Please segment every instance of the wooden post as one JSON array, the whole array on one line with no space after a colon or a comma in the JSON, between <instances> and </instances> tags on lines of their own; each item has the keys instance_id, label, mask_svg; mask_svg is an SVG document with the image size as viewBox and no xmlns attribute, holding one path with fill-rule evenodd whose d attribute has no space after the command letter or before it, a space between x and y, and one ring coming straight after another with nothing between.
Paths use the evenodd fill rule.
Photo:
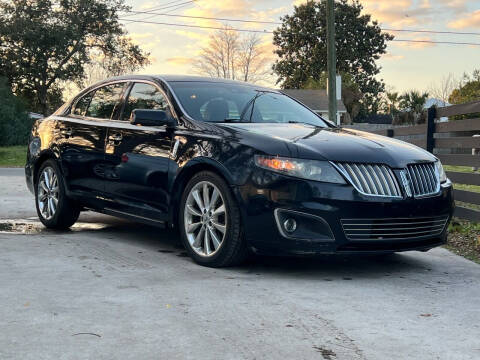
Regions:
<instances>
[{"instance_id":1,"label":"wooden post","mask_svg":"<svg viewBox=\"0 0 480 360\"><path fill-rule=\"evenodd\" d=\"M333 122L337 122L337 110L336 87L336 59L335 36L335 23L334 4L334 0L327 0L327 59L328 81L328 88L329 110L329 120Z\"/></svg>"},{"instance_id":2,"label":"wooden post","mask_svg":"<svg viewBox=\"0 0 480 360\"><path fill-rule=\"evenodd\" d=\"M435 122L436 114L436 108L437 107L433 106L428 109L427 125L426 144L426 150L429 152L433 153L434 145Z\"/></svg>"}]
</instances>

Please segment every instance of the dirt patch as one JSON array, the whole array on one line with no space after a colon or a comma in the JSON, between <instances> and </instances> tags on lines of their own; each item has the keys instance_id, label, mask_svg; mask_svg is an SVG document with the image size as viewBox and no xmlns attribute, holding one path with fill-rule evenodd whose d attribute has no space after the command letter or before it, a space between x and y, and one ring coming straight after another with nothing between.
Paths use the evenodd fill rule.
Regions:
<instances>
[{"instance_id":1,"label":"dirt patch","mask_svg":"<svg viewBox=\"0 0 480 360\"><path fill-rule=\"evenodd\" d=\"M458 220L454 220L451 224L449 228L448 240L445 246L449 250L470 260L480 263L480 224L476 224L466 221Z\"/></svg>"},{"instance_id":2,"label":"dirt patch","mask_svg":"<svg viewBox=\"0 0 480 360\"><path fill-rule=\"evenodd\" d=\"M43 226L37 223L31 222L17 222L5 221L0 223L0 233L10 233L31 234L35 234L40 232L45 229Z\"/></svg>"},{"instance_id":3,"label":"dirt patch","mask_svg":"<svg viewBox=\"0 0 480 360\"><path fill-rule=\"evenodd\" d=\"M0 233L17 234L25 234L54 233L58 233L61 231L50 230L45 227L41 222L37 221L33 221L25 219L10 219L6 220L0 220ZM111 226L107 224L99 223L78 222L68 230L64 230L63 232L94 231L98 231L106 229Z\"/></svg>"}]
</instances>

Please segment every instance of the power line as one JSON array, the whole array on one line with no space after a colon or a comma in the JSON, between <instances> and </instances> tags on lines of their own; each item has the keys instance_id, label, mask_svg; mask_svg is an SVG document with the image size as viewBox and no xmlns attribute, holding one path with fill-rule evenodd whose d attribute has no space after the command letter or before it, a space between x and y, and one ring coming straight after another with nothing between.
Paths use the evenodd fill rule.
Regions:
<instances>
[{"instance_id":1,"label":"power line","mask_svg":"<svg viewBox=\"0 0 480 360\"><path fill-rule=\"evenodd\" d=\"M403 29L397 29L383 28L381 29L385 31L400 32L423 33L441 34L462 35L469 35L480 36L480 33L472 32L462 32L446 31L426 30Z\"/></svg>"},{"instance_id":2,"label":"power line","mask_svg":"<svg viewBox=\"0 0 480 360\"><path fill-rule=\"evenodd\" d=\"M184 15L176 14L162 13L152 12L152 10L146 11L138 11L130 10L126 12L134 14L150 14L156 16L176 17L183 18L197 19L212 20L233 22L250 23L266 24L277 25L281 25L281 22L269 21L249 20L226 18L199 16ZM420 33L442 34L461 35L469 35L480 36L480 33L472 32L441 31L434 30L412 29L404 29L382 28L383 31L401 32ZM134 16L133 14L128 16Z\"/></svg>"},{"instance_id":3,"label":"power line","mask_svg":"<svg viewBox=\"0 0 480 360\"><path fill-rule=\"evenodd\" d=\"M133 23L141 23L154 24L170 26L186 27L193 28L209 29L218 30L225 30L225 28L223 27L205 26L195 25L183 24L173 23L157 22L151 21L137 20L133 20L121 18L118 19L120 20L129 21ZM228 30L242 32L264 33L268 33L273 34L273 31L261 30L240 29L232 28L228 28Z\"/></svg>"},{"instance_id":4,"label":"power line","mask_svg":"<svg viewBox=\"0 0 480 360\"><path fill-rule=\"evenodd\" d=\"M163 9L172 8L163 14L168 15L172 12L189 6L197 0L182 2L180 2L184 0L175 0L165 4L162 8ZM151 13L152 10L148 10L150 11L145 11L144 14L153 14L137 20L148 20L156 17L155 13ZM164 6L168 4L172 4L168 6ZM134 14L130 16L134 16L137 14ZM128 22L131 23L132 21ZM134 20L136 19L131 19Z\"/></svg>"},{"instance_id":5,"label":"power line","mask_svg":"<svg viewBox=\"0 0 480 360\"><path fill-rule=\"evenodd\" d=\"M172 26L192 28L206 29L221 30L225 30L225 27L207 26L184 24L172 23L160 22L141 20L133 20L120 18L119 20L129 21L132 23L141 23L163 25L168 26ZM399 42L420 43L440 44L461 45L480 46L480 43L461 42L445 41L416 40L402 39L395 39L391 41ZM273 31L263 30L240 29L236 28L230 28L229 26L228 30L242 32L258 33L269 34L273 34Z\"/></svg>"},{"instance_id":6,"label":"power line","mask_svg":"<svg viewBox=\"0 0 480 360\"><path fill-rule=\"evenodd\" d=\"M278 25L282 22L266 21L246 20L240 19L220 18L214 17L198 16L194 16L174 14L162 13L158 13L147 11L136 11L130 10L126 12L138 14L150 14L154 15L172 17L189 18L196 19L215 20L235 22L251 23L268 24Z\"/></svg>"},{"instance_id":7,"label":"power line","mask_svg":"<svg viewBox=\"0 0 480 360\"><path fill-rule=\"evenodd\" d=\"M463 45L480 46L480 43L461 42L445 41L440 41L420 40L415 40L399 39L395 39L391 41L403 42L420 43L443 44L458 45Z\"/></svg>"},{"instance_id":8,"label":"power line","mask_svg":"<svg viewBox=\"0 0 480 360\"><path fill-rule=\"evenodd\" d=\"M181 6L186 5L192 3L193 3L197 0L191 0L180 3L179 2L183 0L174 0L169 2L168 2L156 7L148 8L143 11L138 11L128 10L124 11L132 14L128 15L124 15L124 17L129 17L134 16L137 14L147 14L158 15L158 13L154 13L154 11L157 11L167 9L178 6L183 5ZM168 11L176 10L177 8L173 9Z\"/></svg>"}]
</instances>

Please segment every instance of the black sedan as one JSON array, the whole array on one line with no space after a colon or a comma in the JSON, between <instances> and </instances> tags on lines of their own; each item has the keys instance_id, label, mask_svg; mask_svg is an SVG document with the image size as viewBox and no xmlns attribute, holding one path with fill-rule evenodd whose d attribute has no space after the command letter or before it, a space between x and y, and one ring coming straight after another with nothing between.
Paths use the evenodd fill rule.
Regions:
<instances>
[{"instance_id":1,"label":"black sedan","mask_svg":"<svg viewBox=\"0 0 480 360\"><path fill-rule=\"evenodd\" d=\"M86 89L52 115L35 123L30 138L26 176L28 187L35 194L38 217L47 228L65 229L74 224L82 210L91 210L156 225L166 225L178 229L185 248L197 263L209 266L227 266L241 262L249 252L273 254L363 253L429 249L445 243L447 227L453 211L452 187L438 159L433 155L413 145L364 132L337 128L300 103L278 91L245 83L216 79L180 76L127 76L107 80Z\"/></svg>"}]
</instances>

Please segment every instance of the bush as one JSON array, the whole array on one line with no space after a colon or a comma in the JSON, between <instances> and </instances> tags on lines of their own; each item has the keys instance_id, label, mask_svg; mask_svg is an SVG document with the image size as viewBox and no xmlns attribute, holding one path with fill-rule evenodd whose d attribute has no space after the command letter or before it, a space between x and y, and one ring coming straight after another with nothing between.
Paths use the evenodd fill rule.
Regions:
<instances>
[{"instance_id":1,"label":"bush","mask_svg":"<svg viewBox=\"0 0 480 360\"><path fill-rule=\"evenodd\" d=\"M13 94L5 79L0 78L0 146L27 145L29 135L33 121L29 116L22 101Z\"/></svg>"}]
</instances>

